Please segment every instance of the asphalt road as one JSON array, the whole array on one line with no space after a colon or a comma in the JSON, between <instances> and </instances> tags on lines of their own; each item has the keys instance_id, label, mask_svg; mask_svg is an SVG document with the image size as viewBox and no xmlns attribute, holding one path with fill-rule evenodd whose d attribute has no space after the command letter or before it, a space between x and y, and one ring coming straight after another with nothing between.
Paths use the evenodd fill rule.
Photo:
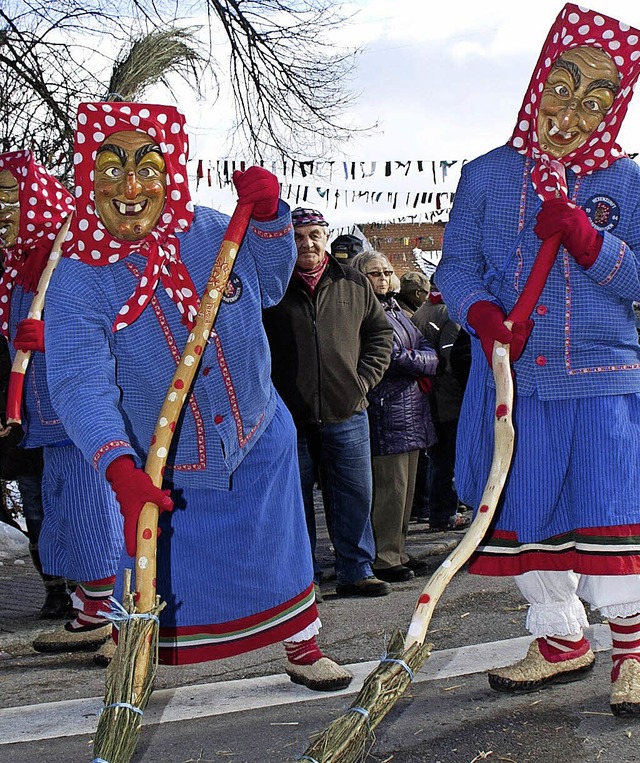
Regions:
<instances>
[{"instance_id":1,"label":"asphalt road","mask_svg":"<svg viewBox=\"0 0 640 763\"><path fill-rule=\"evenodd\" d=\"M436 646L419 677L377 730L368 760L379 763L470 763L483 760L517 763L640 763L640 722L616 720L608 711L609 653L600 651L596 668L585 681L515 698L490 691L484 673L487 666L507 663L526 650L525 607L511 580L470 576L464 571L455 576L436 609L427 638ZM285 762L299 759L313 736L346 710L356 694L345 692L324 697L291 684L283 673L285 661L280 644L241 657L195 666L161 668L133 763ZM14 627L14 635L0 633L0 709L0 763L62 763L91 762L93 733L104 687L104 670L93 666L89 655L40 655L31 650L28 639ZM338 599L330 579L323 586L325 601L319 608L324 625L320 640L325 651L342 663L352 664L359 682L382 656L392 630L406 627L425 578L394 586L392 594L380 599ZM434 552L431 542L413 527L410 540L414 553ZM608 628L596 625L595 638L600 650L607 649ZM24 625L29 636L43 625L34 618ZM444 547L455 545L456 535L439 538ZM444 556L430 556L434 569ZM325 564L330 568L330 550L327 546Z\"/></svg>"}]
</instances>

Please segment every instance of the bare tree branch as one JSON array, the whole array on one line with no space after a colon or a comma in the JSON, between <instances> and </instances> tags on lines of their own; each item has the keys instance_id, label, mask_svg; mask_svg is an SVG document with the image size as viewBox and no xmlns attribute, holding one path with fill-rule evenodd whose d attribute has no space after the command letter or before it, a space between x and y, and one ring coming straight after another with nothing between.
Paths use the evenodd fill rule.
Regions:
<instances>
[{"instance_id":1,"label":"bare tree branch","mask_svg":"<svg viewBox=\"0 0 640 763\"><path fill-rule=\"evenodd\" d=\"M257 160L275 155L292 158L324 155L351 137L353 130L341 120L354 97L348 86L358 51L340 51L334 39L348 21L335 0L111 0L4 0L0 13L0 122L7 127L0 141L5 150L29 146L36 152L38 159L66 180L72 171L71 145L74 115L80 100L96 100L114 91L129 99L141 99L150 83L159 81L170 87L169 72L177 73L196 93L202 80L214 85L206 97L216 100L218 81L211 75L227 76L235 107L234 141ZM205 24L206 43L198 46L194 39L194 23ZM220 37L226 40L224 60L220 60Z\"/></svg>"}]
</instances>

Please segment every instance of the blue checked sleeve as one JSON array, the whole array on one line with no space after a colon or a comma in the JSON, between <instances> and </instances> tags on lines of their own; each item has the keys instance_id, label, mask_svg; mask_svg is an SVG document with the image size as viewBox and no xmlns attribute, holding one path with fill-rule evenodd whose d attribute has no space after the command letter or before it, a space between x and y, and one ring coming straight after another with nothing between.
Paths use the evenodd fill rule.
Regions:
<instances>
[{"instance_id":1,"label":"blue checked sleeve","mask_svg":"<svg viewBox=\"0 0 640 763\"><path fill-rule=\"evenodd\" d=\"M120 390L115 381L115 358L111 350L112 332L108 317L111 313L95 280L100 274L99 269L64 259L57 267L47 293L47 320L45 325L47 353L47 377L52 401L69 435L90 463L102 473L116 457L130 453L140 466L140 461L131 441L120 406Z\"/></svg>"}]
</instances>

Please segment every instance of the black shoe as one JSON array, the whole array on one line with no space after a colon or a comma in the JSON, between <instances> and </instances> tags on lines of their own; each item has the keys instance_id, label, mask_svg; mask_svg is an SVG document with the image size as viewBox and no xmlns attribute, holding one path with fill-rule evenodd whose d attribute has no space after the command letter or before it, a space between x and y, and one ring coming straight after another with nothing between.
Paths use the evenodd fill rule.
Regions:
<instances>
[{"instance_id":1,"label":"black shoe","mask_svg":"<svg viewBox=\"0 0 640 763\"><path fill-rule=\"evenodd\" d=\"M40 619L67 619L74 616L74 611L70 597L64 587L47 588L45 600L41 608L39 616Z\"/></svg>"},{"instance_id":2,"label":"black shoe","mask_svg":"<svg viewBox=\"0 0 640 763\"><path fill-rule=\"evenodd\" d=\"M398 565L393 567L380 569L378 568L374 569L374 573L379 580L385 581L390 583L405 582L414 578L414 573L408 566Z\"/></svg>"},{"instance_id":3,"label":"black shoe","mask_svg":"<svg viewBox=\"0 0 640 763\"><path fill-rule=\"evenodd\" d=\"M428 563L411 556L409 556L408 561L403 565L412 571L416 577L422 576L428 574L430 571L430 567Z\"/></svg>"},{"instance_id":4,"label":"black shoe","mask_svg":"<svg viewBox=\"0 0 640 763\"><path fill-rule=\"evenodd\" d=\"M336 584L336 592L338 596L349 597L353 596L372 597L376 597L388 595L392 590L389 584L373 576L370 576L352 583L340 584Z\"/></svg>"}]
</instances>

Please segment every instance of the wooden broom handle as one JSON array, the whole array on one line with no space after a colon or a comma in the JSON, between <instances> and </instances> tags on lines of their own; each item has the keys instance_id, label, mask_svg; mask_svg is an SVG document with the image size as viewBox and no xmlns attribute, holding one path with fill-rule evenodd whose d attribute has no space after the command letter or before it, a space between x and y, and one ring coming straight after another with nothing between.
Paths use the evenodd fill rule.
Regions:
<instances>
[{"instance_id":1,"label":"wooden broom handle","mask_svg":"<svg viewBox=\"0 0 640 763\"><path fill-rule=\"evenodd\" d=\"M410 623L404 646L405 650L415 643L423 644L436 605L450 580L469 559L480 543L491 525L510 468L514 446L514 430L512 420L514 392L509 356L509 346L495 341L492 356L492 366L496 389L496 400L494 430L494 450L489 476L482 495L479 510L461 542L436 570L421 592ZM561 243L560 235L555 235L542 243L524 288L505 323L510 329L514 322L528 319L539 298L555 260Z\"/></svg>"},{"instance_id":2,"label":"wooden broom handle","mask_svg":"<svg viewBox=\"0 0 640 763\"><path fill-rule=\"evenodd\" d=\"M8 425L21 425L21 408L25 375L27 371L31 356L31 350L17 350L12 365L7 393L6 420ZM71 222L72 214L69 214L55 237L51 252L45 267L39 279L36 291L28 313L28 318L41 319L45 301L45 297L51 277L60 259L62 246Z\"/></svg>"},{"instance_id":3,"label":"wooden broom handle","mask_svg":"<svg viewBox=\"0 0 640 763\"><path fill-rule=\"evenodd\" d=\"M175 427L199 367L203 352L207 344L239 248L249 223L253 208L253 204L238 204L231 218L202 297L194 326L191 331L160 411L146 460L145 469L156 487L161 487L163 474ZM139 612L149 612L156 604L156 570L158 507L152 503L145 503L138 521L135 583L136 593L136 607Z\"/></svg>"}]
</instances>

